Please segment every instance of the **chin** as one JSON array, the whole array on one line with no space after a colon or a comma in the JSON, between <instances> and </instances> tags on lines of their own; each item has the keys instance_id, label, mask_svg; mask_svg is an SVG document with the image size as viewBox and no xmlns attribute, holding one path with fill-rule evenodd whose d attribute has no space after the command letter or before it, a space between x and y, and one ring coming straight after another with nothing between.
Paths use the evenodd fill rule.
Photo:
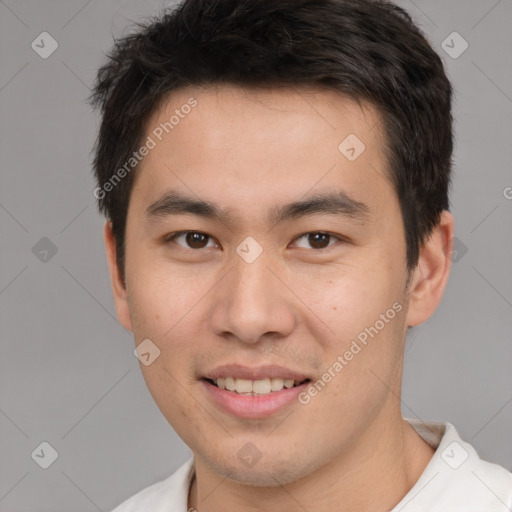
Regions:
<instances>
[{"instance_id":1,"label":"chin","mask_svg":"<svg viewBox=\"0 0 512 512\"><path fill-rule=\"evenodd\" d=\"M256 462L251 468L237 458L235 460L231 459L223 464L216 461L211 466L214 471L224 477L244 485L259 487L276 487L288 484L295 481L309 473L310 469L306 466L303 473L297 473L294 468L290 468L290 461L291 457L287 457L283 460L270 460L262 455L261 459Z\"/></svg>"}]
</instances>

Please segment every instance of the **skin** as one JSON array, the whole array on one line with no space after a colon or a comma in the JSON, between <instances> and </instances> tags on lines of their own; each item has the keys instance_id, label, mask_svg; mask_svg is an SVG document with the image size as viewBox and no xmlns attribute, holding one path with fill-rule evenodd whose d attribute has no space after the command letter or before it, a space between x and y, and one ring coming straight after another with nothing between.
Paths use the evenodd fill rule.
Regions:
<instances>
[{"instance_id":1,"label":"skin","mask_svg":"<svg viewBox=\"0 0 512 512\"><path fill-rule=\"evenodd\" d=\"M126 239L126 287L120 279L110 222L106 222L104 234L118 319L134 336L136 345L148 337L162 351L150 366L140 365L146 384L161 412L194 453L196 474L189 496L189 506L203 512L238 511L331 510L387 511L397 504L415 483L435 453L401 417L400 401L403 359L407 328L425 322L438 307L450 272L454 218L447 210L423 247L408 290L405 239L398 199L388 178L378 111L368 104L360 105L334 92L310 89L247 90L224 85L207 89L187 88L176 91L155 111L147 125L147 134L193 96L199 104L141 161L128 208ZM251 420L237 418L218 409L206 395L199 377L220 364L237 363L249 366L279 364L319 379L365 327L372 326L396 301L404 307L306 406L295 402L267 419ZM341 189L370 208L367 223L330 214L315 214L273 225L267 224L267 211L273 206L299 200L314 193ZM173 215L150 223L145 216L145 209L170 188L230 210L234 222L229 225L195 215ZM367 146L357 160L350 162L337 147L352 132ZM184 238L164 243L165 235L184 230L207 233L202 248L191 248ZM236 253L237 246L250 235L264 250L250 265ZM252 468L241 463L236 453L250 441L262 455ZM323 231L341 238L327 238L327 248L319 249L305 233Z\"/></svg>"}]
</instances>

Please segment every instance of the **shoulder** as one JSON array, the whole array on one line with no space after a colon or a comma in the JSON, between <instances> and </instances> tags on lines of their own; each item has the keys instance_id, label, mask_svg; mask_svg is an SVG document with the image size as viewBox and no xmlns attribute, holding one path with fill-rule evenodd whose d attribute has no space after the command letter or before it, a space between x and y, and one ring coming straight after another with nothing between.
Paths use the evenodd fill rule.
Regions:
<instances>
[{"instance_id":1,"label":"shoulder","mask_svg":"<svg viewBox=\"0 0 512 512\"><path fill-rule=\"evenodd\" d=\"M443 488L443 500L455 506L462 506L461 510L469 512L491 511L498 512L509 512L512 508L512 474L502 466L480 459L476 461L468 461L468 465L459 473L457 472L450 477L446 476Z\"/></svg>"},{"instance_id":2,"label":"shoulder","mask_svg":"<svg viewBox=\"0 0 512 512\"><path fill-rule=\"evenodd\" d=\"M468 460L468 465L458 478L453 479L453 486L451 490L453 495L461 497L476 510L480 507L485 507L481 510L508 511L512 510L512 473L500 465L480 459L472 461ZM451 493L448 489L446 493Z\"/></svg>"},{"instance_id":3,"label":"shoulder","mask_svg":"<svg viewBox=\"0 0 512 512\"><path fill-rule=\"evenodd\" d=\"M414 420L407 420L430 445L437 450L418 481L395 509L404 512L437 510L435 512L510 512L512 508L512 473L500 465L481 459L472 445L461 438L453 425L449 423L422 422Z\"/></svg>"},{"instance_id":4,"label":"shoulder","mask_svg":"<svg viewBox=\"0 0 512 512\"><path fill-rule=\"evenodd\" d=\"M194 464L193 458L191 458L166 479L151 485L143 489L123 502L111 512L167 512L171 510L178 512L186 512L189 486L192 477L194 473Z\"/></svg>"}]
</instances>

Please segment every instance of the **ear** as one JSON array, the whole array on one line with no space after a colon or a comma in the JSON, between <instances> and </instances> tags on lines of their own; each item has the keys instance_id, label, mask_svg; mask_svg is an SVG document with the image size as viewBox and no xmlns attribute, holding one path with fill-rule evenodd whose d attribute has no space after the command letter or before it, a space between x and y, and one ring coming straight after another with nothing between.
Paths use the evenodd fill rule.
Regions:
<instances>
[{"instance_id":1,"label":"ear","mask_svg":"<svg viewBox=\"0 0 512 512\"><path fill-rule=\"evenodd\" d=\"M111 284L118 318L122 326L127 330L132 331L132 325L126 287L121 277L121 273L117 263L115 238L112 231L112 225L111 221L106 221L104 228L104 238L110 274Z\"/></svg>"},{"instance_id":2,"label":"ear","mask_svg":"<svg viewBox=\"0 0 512 512\"><path fill-rule=\"evenodd\" d=\"M407 316L407 326L416 326L426 321L434 312L441 301L451 268L453 245L454 219L450 212L444 210L438 225L433 230L430 236L421 248L418 263L412 277L409 292L409 304Z\"/></svg>"}]
</instances>

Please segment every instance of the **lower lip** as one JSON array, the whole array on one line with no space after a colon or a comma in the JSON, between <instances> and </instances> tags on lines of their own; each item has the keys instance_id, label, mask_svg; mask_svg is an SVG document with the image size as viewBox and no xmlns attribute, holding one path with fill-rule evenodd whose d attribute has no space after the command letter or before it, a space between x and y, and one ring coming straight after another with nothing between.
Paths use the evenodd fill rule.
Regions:
<instances>
[{"instance_id":1,"label":"lower lip","mask_svg":"<svg viewBox=\"0 0 512 512\"><path fill-rule=\"evenodd\" d=\"M283 388L282 390L263 395L241 395L217 387L206 380L201 381L208 394L218 407L229 414L242 418L249 419L262 419L270 416L281 410L294 401L298 402L298 395L308 386L309 380L300 385L292 388Z\"/></svg>"}]
</instances>

